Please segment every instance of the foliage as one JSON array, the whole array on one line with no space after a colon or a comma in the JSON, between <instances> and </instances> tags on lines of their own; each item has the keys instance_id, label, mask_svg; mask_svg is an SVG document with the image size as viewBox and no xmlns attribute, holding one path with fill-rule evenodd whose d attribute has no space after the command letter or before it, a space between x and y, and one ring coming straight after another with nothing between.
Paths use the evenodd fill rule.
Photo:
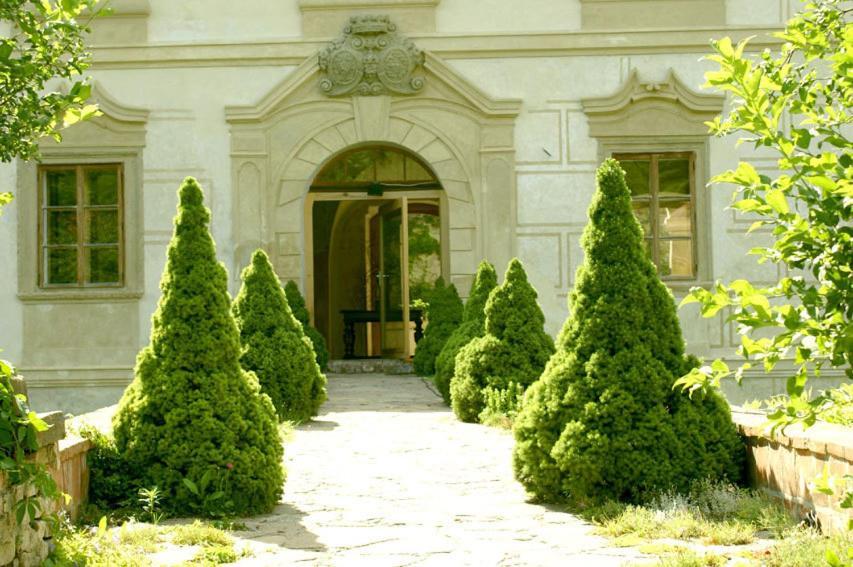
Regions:
<instances>
[{"instance_id":1,"label":"foliage","mask_svg":"<svg viewBox=\"0 0 853 567\"><path fill-rule=\"evenodd\" d=\"M11 202L13 198L12 194L8 192L0 192L0 215L2 215L3 207Z\"/></svg>"},{"instance_id":2,"label":"foliage","mask_svg":"<svg viewBox=\"0 0 853 567\"><path fill-rule=\"evenodd\" d=\"M305 421L315 415L326 398L326 380L319 368L311 341L303 331L303 327L293 315L279 280L265 252L259 249L253 254L251 264L242 271L242 287L232 306L243 347L240 359L243 368L256 374L262 389L271 399L280 420Z\"/></svg>"},{"instance_id":3,"label":"foliage","mask_svg":"<svg viewBox=\"0 0 853 567\"><path fill-rule=\"evenodd\" d=\"M517 383L510 382L506 389L497 389L487 386L483 391L484 407L478 417L479 422L485 425L510 429L521 405L525 389Z\"/></svg>"},{"instance_id":4,"label":"foliage","mask_svg":"<svg viewBox=\"0 0 853 567\"><path fill-rule=\"evenodd\" d=\"M89 29L77 20L85 10L93 11L99 0L0 0L0 22L8 24L13 32L8 36L0 38L0 134L0 162L8 162L16 157L30 159L39 157L38 141L47 135L61 141L60 128L97 115L97 106L85 104L91 88L80 76L90 63L90 56L84 45L84 35ZM48 83L57 77L72 82L66 93L50 89Z\"/></svg>"},{"instance_id":5,"label":"foliage","mask_svg":"<svg viewBox=\"0 0 853 567\"><path fill-rule=\"evenodd\" d=\"M509 263L503 284L491 291L485 307L485 335L472 340L459 351L456 358L456 372L451 381L451 398L452 408L461 421L476 422L485 407L484 390L504 391L518 388L525 389L539 377L546 363L554 350L553 340L544 330L544 316L537 302L537 292L528 281L522 263L516 258Z\"/></svg>"},{"instance_id":6,"label":"foliage","mask_svg":"<svg viewBox=\"0 0 853 567\"><path fill-rule=\"evenodd\" d=\"M156 525L163 519L164 514L159 511L160 507L162 494L156 486L149 488L141 488L138 492L138 502L144 515L142 519Z\"/></svg>"},{"instance_id":7,"label":"foliage","mask_svg":"<svg viewBox=\"0 0 853 567\"><path fill-rule=\"evenodd\" d=\"M853 532L839 533L829 536L822 534L816 530L808 529L796 529L787 533L780 543L770 549L770 552L762 557L762 565L769 567L811 567L817 564L833 567L848 567L853 560Z\"/></svg>"},{"instance_id":8,"label":"foliage","mask_svg":"<svg viewBox=\"0 0 853 567\"><path fill-rule=\"evenodd\" d=\"M683 340L672 295L660 280L643 247L642 229L632 213L629 190L617 161L608 158L597 171L597 189L588 211L589 221L583 233L584 263L577 269L576 284L570 297L571 313L558 338L557 350L539 380L528 390L514 427L515 439L514 464L516 477L538 498L551 501L594 502L607 499L637 502L670 487L685 491L693 479L709 477L739 481L744 451L724 400L712 392L692 399L671 387L696 360L685 357Z\"/></svg>"},{"instance_id":9,"label":"foliage","mask_svg":"<svg viewBox=\"0 0 853 567\"><path fill-rule=\"evenodd\" d=\"M0 474L4 475L12 486L22 485L35 487L34 495L26 491L24 497L13 503L16 520L20 525L28 518L32 521L43 511L39 498L57 499L60 494L56 483L43 464L29 460L26 456L38 450L37 432L46 431L49 426L28 407L26 396L14 392L12 381L14 369L9 362L0 359Z\"/></svg>"},{"instance_id":10,"label":"foliage","mask_svg":"<svg viewBox=\"0 0 853 567\"><path fill-rule=\"evenodd\" d=\"M118 450L114 439L90 425L84 425L79 428L77 433L82 437L90 442L91 447L86 456L89 473L89 483L88 502L98 510L108 510L113 512L124 509L131 510L138 508L139 501L133 502L131 498L133 494L137 494L142 488L135 472L132 468L122 457Z\"/></svg>"},{"instance_id":11,"label":"foliage","mask_svg":"<svg viewBox=\"0 0 853 567\"><path fill-rule=\"evenodd\" d=\"M185 555L185 548L197 548L194 559L181 565L216 565L234 562L249 551L244 549L239 552L235 549L234 539L227 533L211 525L196 520L192 523L167 526L128 522L118 527L109 527L104 516L96 528L76 528L66 524L55 537L56 548L45 563L46 567L84 566L93 567L130 567L145 566L161 563L151 556L167 550L176 555Z\"/></svg>"},{"instance_id":12,"label":"foliage","mask_svg":"<svg viewBox=\"0 0 853 567\"><path fill-rule=\"evenodd\" d=\"M727 284L719 283L711 290L695 288L683 303L699 302L705 318L727 309L741 336L739 352L747 361L734 371L721 359L687 374L679 383L691 391L717 386L721 379L734 375L738 382L753 360L771 372L780 361L794 365L787 383L788 402L768 416L775 429L801 421L808 427L833 404L826 392L811 399L807 382L826 368L840 369L853 380L853 186L853 159L849 137L853 99L853 29L849 24L850 7L840 0L817 0L788 22L786 30L776 35L785 42L776 56L765 50L758 59L745 55L747 40L734 47L728 37L712 44L716 54L707 58L719 65L719 69L706 74L707 84L734 95L731 113L710 123L712 133L722 137L737 132L747 136L741 139L776 157L780 173L774 178L759 173L747 161L711 180L736 186L732 207L755 220L750 229L768 228L772 243L751 249L761 263L776 264L785 276L775 285L763 289L741 279Z\"/></svg>"},{"instance_id":13,"label":"foliage","mask_svg":"<svg viewBox=\"0 0 853 567\"><path fill-rule=\"evenodd\" d=\"M450 405L450 383L455 373L456 367L456 357L459 351L473 339L482 336L485 332L485 307L490 293L497 285L497 276L494 266L484 259L480 264L472 286L468 300L465 305L462 323L455 328L436 359L434 381L446 404Z\"/></svg>"},{"instance_id":14,"label":"foliage","mask_svg":"<svg viewBox=\"0 0 853 567\"><path fill-rule=\"evenodd\" d=\"M601 506L584 510L580 514L595 524L597 533L616 539L617 543L634 545L651 540L688 540L701 539L704 543L712 545L740 545L753 542L759 532L766 532L776 538L781 538L796 525L796 521L779 502L761 492L740 488L727 483L704 479L694 483L687 492L682 493L670 490L657 495L645 506L625 505L610 500Z\"/></svg>"},{"instance_id":15,"label":"foliage","mask_svg":"<svg viewBox=\"0 0 853 567\"><path fill-rule=\"evenodd\" d=\"M426 300L428 307L426 313L428 323L423 336L416 346L413 362L416 373L422 376L432 376L435 372L436 358L452 333L459 325L462 320L463 312L463 304L454 284L446 285L442 278L438 278L433 289L427 293Z\"/></svg>"},{"instance_id":16,"label":"foliage","mask_svg":"<svg viewBox=\"0 0 853 567\"><path fill-rule=\"evenodd\" d=\"M287 282L284 289L287 301L294 316L302 325L305 333L312 343L313 348L316 354L316 361L322 371L326 370L329 358L329 354L325 340L321 333L317 329L310 325L310 317L305 300L295 282L291 280Z\"/></svg>"},{"instance_id":17,"label":"foliage","mask_svg":"<svg viewBox=\"0 0 853 567\"><path fill-rule=\"evenodd\" d=\"M204 207L202 190L194 179L186 178L180 189L174 236L168 250L167 262L161 283L162 295L152 321L151 342L138 356L134 380L124 393L113 421L117 449L140 482L140 486L157 486L163 493L165 511L174 515L189 514L212 515L226 511L240 516L270 510L281 496L284 474L275 411L268 396L260 392L256 376L240 368L240 336L230 308L225 268L216 260L215 247L208 228L211 213ZM216 487L224 493L216 509L209 508L209 502L191 491L185 479L198 486L212 469L225 479Z\"/></svg>"}]
</instances>

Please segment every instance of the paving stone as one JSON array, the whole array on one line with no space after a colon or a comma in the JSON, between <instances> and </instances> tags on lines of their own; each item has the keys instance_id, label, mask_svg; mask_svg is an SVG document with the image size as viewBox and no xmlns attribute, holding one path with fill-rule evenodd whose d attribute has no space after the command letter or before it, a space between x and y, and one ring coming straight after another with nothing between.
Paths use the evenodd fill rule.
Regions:
<instances>
[{"instance_id":1,"label":"paving stone","mask_svg":"<svg viewBox=\"0 0 853 567\"><path fill-rule=\"evenodd\" d=\"M436 394L422 379L412 376L346 374L329 376L329 399L318 418L299 427L286 449L288 476L282 503L272 514L244 521L248 529L234 534L240 545L249 545L256 555L239 560L238 565L369 565L373 567L413 565L426 566L614 565L644 559L635 549L611 547L605 539L593 534L590 526L578 518L550 507L529 503L522 487L514 480L511 467L512 435L506 431L458 422Z\"/></svg>"}]
</instances>

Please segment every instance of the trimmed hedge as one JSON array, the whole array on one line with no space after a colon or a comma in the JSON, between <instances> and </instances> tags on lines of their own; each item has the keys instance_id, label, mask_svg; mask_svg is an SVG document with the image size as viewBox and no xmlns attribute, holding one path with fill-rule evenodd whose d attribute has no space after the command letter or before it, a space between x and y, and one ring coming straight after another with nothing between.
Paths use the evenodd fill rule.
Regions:
<instances>
[{"instance_id":1,"label":"trimmed hedge","mask_svg":"<svg viewBox=\"0 0 853 567\"><path fill-rule=\"evenodd\" d=\"M326 398L326 380L317 363L312 343L303 331L303 327L293 315L279 280L265 252L259 249L252 255L252 263L241 272L242 287L233 304L232 310L238 327L243 348L240 360L244 369L252 371L257 375L262 391L268 394L278 414L279 420L304 421L314 416Z\"/></svg>"},{"instance_id":2,"label":"trimmed hedge","mask_svg":"<svg viewBox=\"0 0 853 567\"><path fill-rule=\"evenodd\" d=\"M484 259L480 264L472 286L469 298L464 308L463 322L452 333L437 357L435 365L435 384L446 404L450 405L450 383L455 373L456 367L456 357L459 351L473 339L485 335L485 307L490 293L497 285L497 276L494 266Z\"/></svg>"},{"instance_id":3,"label":"trimmed hedge","mask_svg":"<svg viewBox=\"0 0 853 567\"><path fill-rule=\"evenodd\" d=\"M287 301L293 314L302 325L305 335L311 340L316 357L317 363L322 371L327 370L329 358L329 352L324 337L317 329L310 325L310 317L305 300L295 282L291 280L286 284L284 289Z\"/></svg>"},{"instance_id":4,"label":"trimmed hedge","mask_svg":"<svg viewBox=\"0 0 853 567\"><path fill-rule=\"evenodd\" d=\"M269 397L261 393L255 375L240 368L240 338L231 310L226 270L216 259L215 247L208 228L211 213L204 207L202 190L194 179L186 178L179 191L178 213L161 284L162 295L152 320L151 341L138 355L134 379L125 392L113 421L117 451L137 475L141 486L157 486L163 493L163 508L172 515L255 514L270 511L281 496L284 478L282 451L275 411Z\"/></svg>"},{"instance_id":5,"label":"trimmed hedge","mask_svg":"<svg viewBox=\"0 0 853 567\"><path fill-rule=\"evenodd\" d=\"M539 377L554 349L553 339L544 331L544 316L537 302L537 293L528 281L523 267L519 259L513 259L507 268L504 283L490 293L485 310L485 335L472 340L458 352L456 359L456 371L450 386L452 407L460 421L477 422L486 406L485 390L489 389L493 396L507 390L525 389Z\"/></svg>"},{"instance_id":6,"label":"trimmed hedge","mask_svg":"<svg viewBox=\"0 0 853 567\"><path fill-rule=\"evenodd\" d=\"M415 372L422 376L432 376L435 372L435 362L438 355L452 333L461 322L463 313L463 304L454 284L446 285L440 277L436 282L434 288L430 290L426 298L428 303L427 314L428 323L423 336L416 346L413 362Z\"/></svg>"},{"instance_id":7,"label":"trimmed hedge","mask_svg":"<svg viewBox=\"0 0 853 567\"><path fill-rule=\"evenodd\" d=\"M741 477L743 450L725 401L713 394L691 400L672 386L697 361L686 357L673 297L659 277L644 248L642 230L633 213L623 171L615 160L606 160L597 173L597 190L589 209L589 222L581 239L586 258L579 268L571 298L571 314L558 337L558 348L541 377L527 392L515 425L514 467L517 479L541 500L586 503L615 499L636 503L663 489L688 490L691 480L709 477L738 481Z\"/></svg>"}]
</instances>

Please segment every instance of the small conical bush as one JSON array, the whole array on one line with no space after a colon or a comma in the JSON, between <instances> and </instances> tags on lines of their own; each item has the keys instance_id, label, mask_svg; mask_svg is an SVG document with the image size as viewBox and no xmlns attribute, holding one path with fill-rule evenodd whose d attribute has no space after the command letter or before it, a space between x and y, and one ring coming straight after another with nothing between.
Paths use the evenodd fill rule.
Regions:
<instances>
[{"instance_id":1,"label":"small conical bush","mask_svg":"<svg viewBox=\"0 0 853 567\"><path fill-rule=\"evenodd\" d=\"M278 502L283 486L282 447L278 432L275 411L269 397L261 393L255 375L240 368L240 338L231 310L226 271L216 258L215 247L208 229L210 213L203 205L202 190L194 179L187 177L179 191L178 213L161 284L162 294L152 320L151 341L138 355L134 379L123 395L113 422L117 448L143 487L157 486L163 493L163 508L175 515L207 515L219 513L242 515L267 512ZM213 492L222 492L213 501Z\"/></svg>"},{"instance_id":2,"label":"small conical bush","mask_svg":"<svg viewBox=\"0 0 853 567\"><path fill-rule=\"evenodd\" d=\"M451 381L451 405L458 418L467 422L477 422L486 404L485 389L500 392L526 388L538 378L554 349L553 339L544 331L544 316L537 302L537 292L529 282L520 260L514 259L509 263L502 286L493 289L488 298L485 309L485 335L472 340L459 351L456 358L456 371Z\"/></svg>"},{"instance_id":3,"label":"small conical bush","mask_svg":"<svg viewBox=\"0 0 853 567\"><path fill-rule=\"evenodd\" d=\"M570 297L571 313L559 335L557 349L541 377L528 391L514 425L515 438L514 463L516 477L528 490L542 500L586 503L614 499L631 502L642 501L658 491L672 488L687 490L692 480L709 477L739 481L742 451L726 402L714 395L692 400L671 387L693 362L685 357L683 340L672 295L660 280L645 251L641 229L632 212L630 194L617 161L608 159L597 171L597 189L589 209L589 222L583 234L584 263L578 268L575 287Z\"/></svg>"},{"instance_id":4,"label":"small conical bush","mask_svg":"<svg viewBox=\"0 0 853 567\"><path fill-rule=\"evenodd\" d=\"M436 360L434 381L446 404L450 405L450 382L456 371L456 357L459 351L469 342L473 339L482 336L485 332L485 307L490 293L497 285L497 275L493 265L484 259L480 264L472 286L469 298L465 305L462 324L455 329L447 340Z\"/></svg>"},{"instance_id":5,"label":"small conical bush","mask_svg":"<svg viewBox=\"0 0 853 567\"><path fill-rule=\"evenodd\" d=\"M242 271L242 287L233 304L233 311L240 334L242 346L241 362L244 368L253 372L257 375L262 390L270 396L280 420L303 421L314 416L326 398L326 380L317 363L312 343L303 331L302 325L293 315L279 280L265 252L259 249L253 254L251 264Z\"/></svg>"},{"instance_id":6,"label":"small conical bush","mask_svg":"<svg viewBox=\"0 0 853 567\"><path fill-rule=\"evenodd\" d=\"M285 294L289 305L293 314L302 325L306 336L311 340L316 356L317 363L323 372L327 369L329 358L329 354L325 340L321 333L317 329L310 325L310 317L305 300L295 282L290 279L285 286Z\"/></svg>"},{"instance_id":7,"label":"small conical bush","mask_svg":"<svg viewBox=\"0 0 853 567\"><path fill-rule=\"evenodd\" d=\"M428 306L427 311L428 322L422 339L417 343L413 363L416 373L422 376L432 376L435 372L435 360L449 337L461 322L463 314L463 304L454 284L446 285L441 277L436 282L435 286L427 295Z\"/></svg>"}]
</instances>

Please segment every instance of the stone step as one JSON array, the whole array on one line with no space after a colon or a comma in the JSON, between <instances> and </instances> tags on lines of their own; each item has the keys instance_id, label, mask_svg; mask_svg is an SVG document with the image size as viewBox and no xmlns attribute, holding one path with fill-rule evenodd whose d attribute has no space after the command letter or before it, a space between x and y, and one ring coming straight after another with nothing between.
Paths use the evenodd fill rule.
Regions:
<instances>
[{"instance_id":1,"label":"stone step","mask_svg":"<svg viewBox=\"0 0 853 567\"><path fill-rule=\"evenodd\" d=\"M339 374L389 374L394 375L413 374L414 370L411 362L399 359L366 358L368 359L342 359L329 361L328 366L328 373Z\"/></svg>"}]
</instances>

